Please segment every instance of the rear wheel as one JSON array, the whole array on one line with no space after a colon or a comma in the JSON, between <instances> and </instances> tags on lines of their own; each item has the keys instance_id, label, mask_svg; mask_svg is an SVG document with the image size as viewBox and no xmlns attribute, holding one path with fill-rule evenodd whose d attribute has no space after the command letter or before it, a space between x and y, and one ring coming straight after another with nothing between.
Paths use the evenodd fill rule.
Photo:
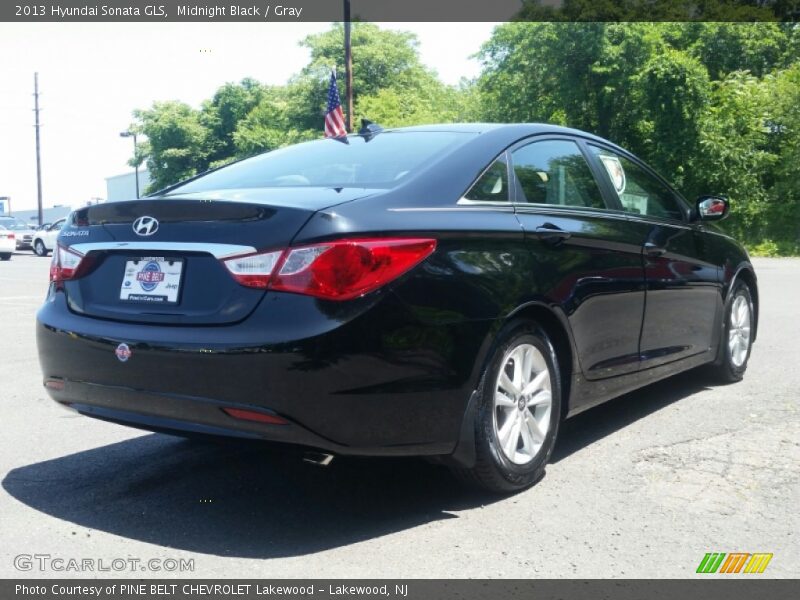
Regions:
<instances>
[{"instance_id":1,"label":"rear wheel","mask_svg":"<svg viewBox=\"0 0 800 600\"><path fill-rule=\"evenodd\" d=\"M11 260L10 259L12 255L11 253L2 253L4 254L0 254L0 260L5 261Z\"/></svg>"},{"instance_id":2,"label":"rear wheel","mask_svg":"<svg viewBox=\"0 0 800 600\"><path fill-rule=\"evenodd\" d=\"M42 240L41 239L37 239L34 244L34 253L38 256L43 257L47 256L48 252Z\"/></svg>"},{"instance_id":3,"label":"rear wheel","mask_svg":"<svg viewBox=\"0 0 800 600\"><path fill-rule=\"evenodd\" d=\"M717 376L724 382L736 382L742 379L746 370L752 346L754 313L752 297L748 286L743 282L739 281L735 285L728 298L725 308L725 329L721 341L722 347L722 362L714 367Z\"/></svg>"},{"instance_id":4,"label":"rear wheel","mask_svg":"<svg viewBox=\"0 0 800 600\"><path fill-rule=\"evenodd\" d=\"M475 419L476 464L470 469L455 469L456 474L469 483L493 492L511 492L523 489L541 479L555 443L561 413L561 386L557 357L545 332L532 323L522 323L501 335L499 343L481 385Z\"/></svg>"}]
</instances>

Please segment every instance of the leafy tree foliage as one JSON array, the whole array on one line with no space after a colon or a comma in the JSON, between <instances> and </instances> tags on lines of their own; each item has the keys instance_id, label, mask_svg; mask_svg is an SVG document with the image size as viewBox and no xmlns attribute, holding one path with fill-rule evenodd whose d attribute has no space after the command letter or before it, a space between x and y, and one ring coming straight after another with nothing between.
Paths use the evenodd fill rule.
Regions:
<instances>
[{"instance_id":1,"label":"leafy tree foliage","mask_svg":"<svg viewBox=\"0 0 800 600\"><path fill-rule=\"evenodd\" d=\"M220 162L227 162L236 152L234 137L238 124L257 106L266 95L267 89L254 79L246 78L238 84L227 83L218 89L211 100L204 103L201 112L201 121L208 130L210 147L209 152L209 161L212 166Z\"/></svg>"},{"instance_id":2,"label":"leafy tree foliage","mask_svg":"<svg viewBox=\"0 0 800 600\"><path fill-rule=\"evenodd\" d=\"M734 207L733 216L723 225L763 253L800 253L800 187L795 176L800 159L800 26L791 23L661 22L588 22L602 19L685 18L685 11L692 10L695 17L708 19L735 10L755 21L791 12L791 2L669 0L653 4L650 0L566 0L559 12L539 2L526 2L520 18L537 16L551 21L509 23L498 26L478 54L483 69L478 79L447 87L420 61L417 39L412 33L384 30L370 23L353 23L354 115L388 126L464 121L549 122L587 130L612 140L644 158L691 199L704 192L728 195ZM340 90L344 92L341 23L304 39L300 44L309 50L310 62L283 86L266 86L252 79L222 85L198 110L179 102L156 102L149 110L136 110L134 128L145 135L133 161L146 160L157 189L231 160L321 136L330 70L335 67L340 75ZM566 16L583 22L557 22Z\"/></svg>"},{"instance_id":3,"label":"leafy tree foliage","mask_svg":"<svg viewBox=\"0 0 800 600\"><path fill-rule=\"evenodd\" d=\"M151 190L159 189L186 178L208 168L209 152L209 131L201 121L201 113L181 101L155 102L151 109L134 111L134 116L137 121L136 129L147 136L147 140L141 147L141 155L146 157L146 162L153 181Z\"/></svg>"},{"instance_id":4,"label":"leafy tree foliage","mask_svg":"<svg viewBox=\"0 0 800 600\"><path fill-rule=\"evenodd\" d=\"M759 0L565 0L557 7L540 0L523 0L523 7L517 16L517 20L538 21L579 21L588 22L611 21L625 22L646 21L686 21L691 20L712 22L735 21L772 21L790 18L796 14L797 6L791 4L793 0L777 0L770 2Z\"/></svg>"},{"instance_id":5,"label":"leafy tree foliage","mask_svg":"<svg viewBox=\"0 0 800 600\"><path fill-rule=\"evenodd\" d=\"M343 27L337 23L329 31L308 36L300 43L310 51L310 62L284 86L266 86L252 79L222 85L198 111L182 103L158 102L149 109L136 111L134 128L148 137L138 150L139 159L145 158L153 180L152 191L232 160L321 136L331 68L336 68L340 76L340 91L344 94ZM420 62L417 37L407 32L384 30L371 23L354 23L352 32L355 117L367 118L386 126L398 126L430 122L473 121L478 115L476 90L467 81L456 87L446 86Z\"/></svg>"},{"instance_id":6,"label":"leafy tree foliage","mask_svg":"<svg viewBox=\"0 0 800 600\"><path fill-rule=\"evenodd\" d=\"M417 38L413 33L380 29L377 25L370 23L352 23L351 39L353 56L358 58L353 61L353 86L355 103L362 96L374 95L382 89L396 87L414 90L424 78L433 76L422 64L419 59ZM345 70L343 48L344 29L342 23L337 23L329 31L308 36L300 45L310 50L311 58L310 64L302 70L300 77L316 77L321 80L323 91L327 91L328 77L333 66L343 78ZM324 94L314 100L319 103L326 98Z\"/></svg>"},{"instance_id":7,"label":"leafy tree foliage","mask_svg":"<svg viewBox=\"0 0 800 600\"><path fill-rule=\"evenodd\" d=\"M724 226L760 249L781 253L800 253L800 188L795 175L800 143L800 50L798 25L767 23L514 23L500 25L478 53L484 69L476 84L484 119L504 121L545 121L577 127L611 139L638 154L681 189L689 200L702 193L718 193L730 196L735 214Z\"/></svg>"}]
</instances>

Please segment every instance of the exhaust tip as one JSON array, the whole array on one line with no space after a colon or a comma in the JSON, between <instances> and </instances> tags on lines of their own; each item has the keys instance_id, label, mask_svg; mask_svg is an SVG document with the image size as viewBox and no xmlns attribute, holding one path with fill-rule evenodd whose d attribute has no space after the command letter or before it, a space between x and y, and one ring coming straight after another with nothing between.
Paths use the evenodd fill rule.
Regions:
<instances>
[{"instance_id":1,"label":"exhaust tip","mask_svg":"<svg viewBox=\"0 0 800 600\"><path fill-rule=\"evenodd\" d=\"M303 461L316 466L325 467L329 466L334 459L334 455L321 452L308 451L304 454Z\"/></svg>"},{"instance_id":2,"label":"exhaust tip","mask_svg":"<svg viewBox=\"0 0 800 600\"><path fill-rule=\"evenodd\" d=\"M63 391L65 387L65 381L62 379L53 378L49 378L44 381L44 386L45 388L57 391Z\"/></svg>"}]
</instances>

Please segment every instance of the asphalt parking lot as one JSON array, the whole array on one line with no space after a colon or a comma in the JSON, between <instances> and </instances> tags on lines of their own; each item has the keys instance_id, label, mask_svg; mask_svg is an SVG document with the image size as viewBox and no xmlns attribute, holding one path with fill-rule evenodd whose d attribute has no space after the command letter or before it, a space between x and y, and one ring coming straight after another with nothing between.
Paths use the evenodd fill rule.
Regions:
<instances>
[{"instance_id":1,"label":"asphalt parking lot","mask_svg":"<svg viewBox=\"0 0 800 600\"><path fill-rule=\"evenodd\" d=\"M570 420L563 429L545 478L534 488L504 499L464 490L443 469L417 460L336 459L327 469L306 464L291 454L276 453L259 446L206 444L142 432L73 415L50 401L42 388L34 337L34 316L46 290L49 261L25 252L0 265L0 382L3 430L0 457L0 577L116 576L275 577L538 577L690 577L706 552L769 552L775 555L763 576L796 577L800 572L800 437L798 345L800 338L800 259L755 259L762 302L759 337L744 382L731 386L717 386L703 372L693 371L635 392ZM126 570L82 573L38 568L22 572L14 566L18 555L100 560L194 559L194 572Z\"/></svg>"}]
</instances>

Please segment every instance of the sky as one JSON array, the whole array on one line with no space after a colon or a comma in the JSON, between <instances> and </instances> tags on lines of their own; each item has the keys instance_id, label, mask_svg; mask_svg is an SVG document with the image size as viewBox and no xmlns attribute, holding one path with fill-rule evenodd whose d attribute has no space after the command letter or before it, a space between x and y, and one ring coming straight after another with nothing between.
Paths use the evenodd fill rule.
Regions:
<instances>
[{"instance_id":1,"label":"sky","mask_svg":"<svg viewBox=\"0 0 800 600\"><path fill-rule=\"evenodd\" d=\"M12 211L34 209L37 197L33 100L33 72L39 72L43 206L61 205L81 206L91 199L106 197L105 178L132 171L125 163L132 156L133 142L118 135L132 122L132 110L150 107L154 101L180 100L197 107L222 84L249 76L268 84L283 84L309 61L308 51L297 44L307 35L327 30L329 23L223 23L139 23L0 23L0 196L10 196ZM471 57L491 34L494 23L382 23L381 28L412 31L419 36L421 61L436 71L443 82L455 85L461 77L475 77L479 71L479 63ZM457 26L458 36L448 30Z\"/></svg>"}]
</instances>

